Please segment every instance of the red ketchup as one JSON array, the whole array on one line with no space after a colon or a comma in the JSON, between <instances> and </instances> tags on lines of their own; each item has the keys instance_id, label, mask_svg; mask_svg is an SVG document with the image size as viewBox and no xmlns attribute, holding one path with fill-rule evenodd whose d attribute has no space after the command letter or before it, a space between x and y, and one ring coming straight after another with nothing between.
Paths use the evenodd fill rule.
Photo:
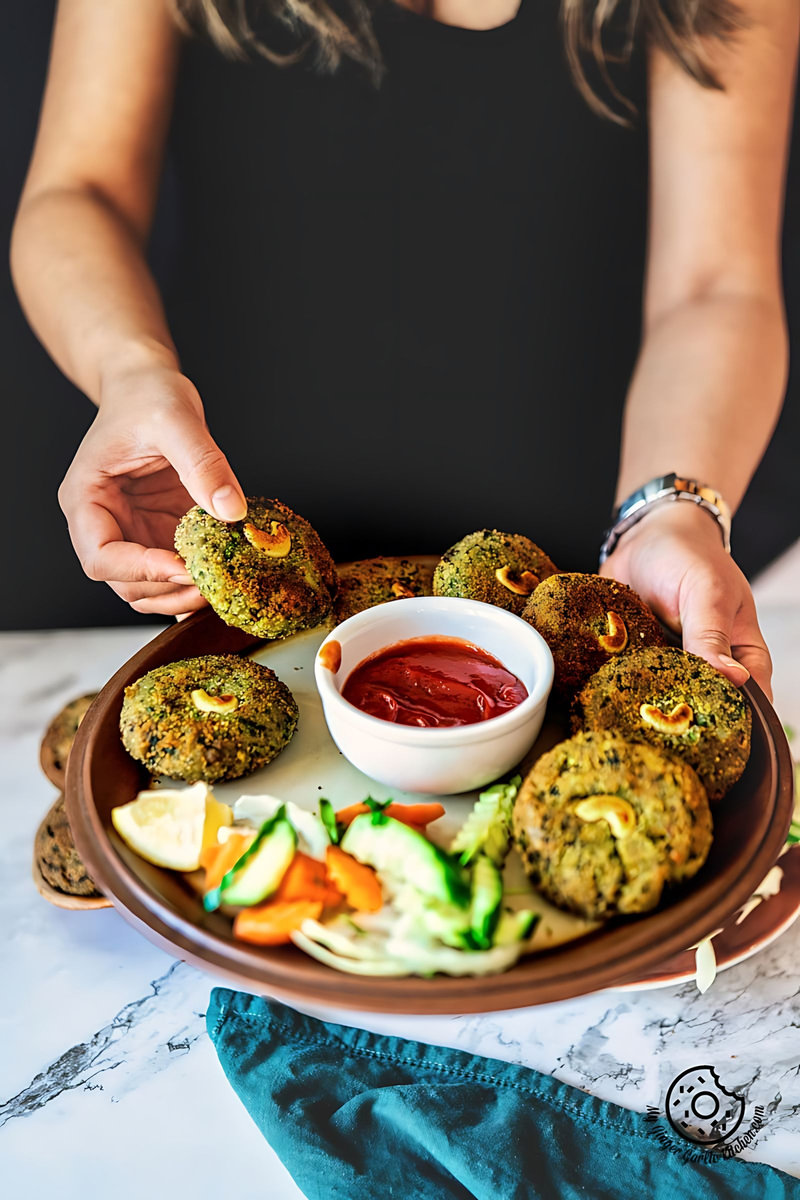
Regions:
<instances>
[{"instance_id":1,"label":"red ketchup","mask_svg":"<svg viewBox=\"0 0 800 1200\"><path fill-rule=\"evenodd\" d=\"M402 725L429 727L450 727L482 722L512 709L529 695L524 684L495 658L469 642L452 637L424 637L410 639L390 646L366 658L348 676L341 693L346 700L367 714Z\"/></svg>"}]
</instances>

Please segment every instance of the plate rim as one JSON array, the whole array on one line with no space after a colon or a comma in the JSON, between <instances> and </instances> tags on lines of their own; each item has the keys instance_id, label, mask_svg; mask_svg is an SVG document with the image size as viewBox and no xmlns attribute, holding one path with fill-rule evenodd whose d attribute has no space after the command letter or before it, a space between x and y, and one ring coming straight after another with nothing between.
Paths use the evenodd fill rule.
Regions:
<instances>
[{"instance_id":1,"label":"plate rim","mask_svg":"<svg viewBox=\"0 0 800 1200\"><path fill-rule=\"evenodd\" d=\"M747 961L769 947L793 926L800 917L800 866L794 866L798 878L794 885L796 899L786 915L775 924L771 923L761 936L757 937L747 946L717 958L717 970L718 974ZM695 979L696 970L687 968L659 974L654 971L651 975L607 989L631 992L653 990L685 984ZM742 924L750 921L759 910L765 910L770 906L774 906L781 896L780 892L764 899L754 911L747 916ZM786 853L780 854L774 865L779 866L788 853L792 853L795 859L800 859L800 844L787 847ZM692 954L692 947L664 962ZM731 927L729 921L713 940L723 936Z\"/></svg>"}]
</instances>

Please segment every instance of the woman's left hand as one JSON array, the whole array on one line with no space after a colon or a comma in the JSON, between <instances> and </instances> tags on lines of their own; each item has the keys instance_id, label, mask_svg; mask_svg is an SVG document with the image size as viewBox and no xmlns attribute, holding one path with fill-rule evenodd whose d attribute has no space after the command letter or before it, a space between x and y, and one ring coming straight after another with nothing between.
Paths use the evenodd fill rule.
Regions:
<instances>
[{"instance_id":1,"label":"woman's left hand","mask_svg":"<svg viewBox=\"0 0 800 1200\"><path fill-rule=\"evenodd\" d=\"M708 513L688 501L659 505L625 534L599 571L633 587L668 626L682 634L684 648L706 659L740 687L750 674L771 700L771 658L759 627L754 600L746 578L723 546L720 530Z\"/></svg>"}]
</instances>

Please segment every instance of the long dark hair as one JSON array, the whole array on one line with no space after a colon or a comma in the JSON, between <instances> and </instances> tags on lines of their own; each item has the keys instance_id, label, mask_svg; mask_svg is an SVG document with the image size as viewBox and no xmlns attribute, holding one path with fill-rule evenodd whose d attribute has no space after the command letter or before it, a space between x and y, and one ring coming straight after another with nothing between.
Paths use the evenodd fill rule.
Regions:
<instances>
[{"instance_id":1,"label":"long dark hair","mask_svg":"<svg viewBox=\"0 0 800 1200\"><path fill-rule=\"evenodd\" d=\"M624 111L632 107L613 82L608 66L628 60L638 38L661 48L702 86L717 88L720 84L701 52L704 38L725 39L745 24L734 0L560 0L566 55L577 86L594 110L617 121L625 121ZM256 53L285 65L311 52L320 69L333 72L345 57L362 65L377 83L383 72L380 50L373 29L372 14L383 0L173 0L183 25L205 33L228 55L243 57ZM278 53L253 31L259 13L273 18L296 34L296 49ZM422 0L423 12L431 0Z\"/></svg>"}]
</instances>

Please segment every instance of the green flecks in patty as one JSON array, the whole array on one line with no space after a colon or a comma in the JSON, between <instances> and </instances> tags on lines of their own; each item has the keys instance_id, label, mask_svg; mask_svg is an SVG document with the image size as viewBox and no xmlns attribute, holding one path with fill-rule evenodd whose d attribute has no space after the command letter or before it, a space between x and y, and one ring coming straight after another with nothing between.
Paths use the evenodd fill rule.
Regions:
<instances>
[{"instance_id":1,"label":"green flecks in patty","mask_svg":"<svg viewBox=\"0 0 800 1200\"><path fill-rule=\"evenodd\" d=\"M658 903L665 885L689 879L704 862L711 843L711 818L705 791L692 769L645 744L630 742L613 732L582 733L542 755L523 783L514 806L513 832L530 876L552 902L591 918L646 911ZM576 816L574 801L594 796L618 796L635 810L635 827L622 838L615 836L607 820L583 821Z\"/></svg>"},{"instance_id":2,"label":"green flecks in patty","mask_svg":"<svg viewBox=\"0 0 800 1200\"><path fill-rule=\"evenodd\" d=\"M242 539L236 531L231 531L228 542L223 548L222 552L223 558L226 563L230 563L233 559L238 551Z\"/></svg>"},{"instance_id":3,"label":"green flecks in patty","mask_svg":"<svg viewBox=\"0 0 800 1200\"><path fill-rule=\"evenodd\" d=\"M338 588L334 605L334 618L337 624L357 613L376 605L407 597L432 595L432 569L404 558L384 557L356 561L338 568Z\"/></svg>"},{"instance_id":4,"label":"green flecks in patty","mask_svg":"<svg viewBox=\"0 0 800 1200\"><path fill-rule=\"evenodd\" d=\"M120 722L122 741L129 753L153 773L190 782L202 780L209 782L240 777L268 764L292 738L297 724L298 708L288 688L266 667L235 655L211 655L183 660L154 669L125 689ZM201 712L193 702L192 692L200 688L212 695L233 695L239 701L232 713Z\"/></svg>"},{"instance_id":5,"label":"green flecks in patty","mask_svg":"<svg viewBox=\"0 0 800 1200\"><path fill-rule=\"evenodd\" d=\"M544 551L524 535L504 533L496 530L481 530L466 536L447 550L436 567L433 578L434 595L462 597L483 601L520 614L528 601L530 590L521 594L500 581L504 576L510 581L521 580L527 574L536 578L525 583L527 587L557 572L557 568Z\"/></svg>"},{"instance_id":6,"label":"green flecks in patty","mask_svg":"<svg viewBox=\"0 0 800 1200\"><path fill-rule=\"evenodd\" d=\"M629 652L600 668L590 679L576 698L573 708L573 729L616 730L626 737L649 743L681 758L697 771L712 801L722 797L743 773L750 752L751 714L743 693L716 669L699 657L674 647L652 647ZM692 726L681 732L664 732L641 720L642 704L651 705L668 714L685 703L693 712Z\"/></svg>"},{"instance_id":7,"label":"green flecks in patty","mask_svg":"<svg viewBox=\"0 0 800 1200\"><path fill-rule=\"evenodd\" d=\"M569 701L603 663L619 661L620 653L608 640L609 628L624 629L628 649L665 644L664 634L653 612L631 588L610 578L583 573L556 573L543 580L534 591L521 613L547 641L554 658L554 687L557 694Z\"/></svg>"}]
</instances>

